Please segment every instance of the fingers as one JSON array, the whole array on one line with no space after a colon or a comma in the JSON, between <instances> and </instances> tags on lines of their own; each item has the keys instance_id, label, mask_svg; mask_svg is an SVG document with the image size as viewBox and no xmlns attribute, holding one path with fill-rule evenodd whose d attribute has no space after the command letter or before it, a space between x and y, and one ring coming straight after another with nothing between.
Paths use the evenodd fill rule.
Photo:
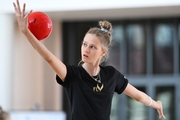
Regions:
<instances>
[{"instance_id":1,"label":"fingers","mask_svg":"<svg viewBox=\"0 0 180 120\"><path fill-rule=\"evenodd\" d=\"M24 17L25 16L26 4L24 3L23 5L23 9L21 15L21 17Z\"/></svg>"},{"instance_id":2,"label":"fingers","mask_svg":"<svg viewBox=\"0 0 180 120\"><path fill-rule=\"evenodd\" d=\"M14 1L13 3L14 9L16 13L16 17L19 18L25 18L33 11L31 10L30 12L26 14L25 11L26 13L26 5L24 2L23 7L22 11L21 9L19 0L16 0L16 4Z\"/></svg>"},{"instance_id":3,"label":"fingers","mask_svg":"<svg viewBox=\"0 0 180 120\"><path fill-rule=\"evenodd\" d=\"M27 30L28 24L28 17L32 12L32 10L29 11L31 12L26 13L26 5L24 2L22 9L20 8L20 4L19 0L16 0L16 2L13 2L13 4L15 11L16 18L20 29L22 32L26 32L24 31Z\"/></svg>"},{"instance_id":4,"label":"fingers","mask_svg":"<svg viewBox=\"0 0 180 120\"><path fill-rule=\"evenodd\" d=\"M27 18L32 12L32 10L23 17Z\"/></svg>"},{"instance_id":5,"label":"fingers","mask_svg":"<svg viewBox=\"0 0 180 120\"><path fill-rule=\"evenodd\" d=\"M167 119L166 118L162 111L160 110L158 110L159 116L159 118Z\"/></svg>"},{"instance_id":6,"label":"fingers","mask_svg":"<svg viewBox=\"0 0 180 120\"><path fill-rule=\"evenodd\" d=\"M21 12L20 5L18 0L16 0L16 4L14 1L13 3L14 9L16 13L16 16L19 17L21 16Z\"/></svg>"},{"instance_id":7,"label":"fingers","mask_svg":"<svg viewBox=\"0 0 180 120\"><path fill-rule=\"evenodd\" d=\"M16 12L16 13L20 13L21 12L20 5L18 0L16 0L16 4L14 1L13 4L14 8Z\"/></svg>"},{"instance_id":8,"label":"fingers","mask_svg":"<svg viewBox=\"0 0 180 120\"><path fill-rule=\"evenodd\" d=\"M158 111L159 117L159 118L163 118L166 119L165 114L164 116L163 111L162 102L160 101L156 101L159 103L160 107L157 111Z\"/></svg>"},{"instance_id":9,"label":"fingers","mask_svg":"<svg viewBox=\"0 0 180 120\"><path fill-rule=\"evenodd\" d=\"M21 14L21 10L19 0L16 0L18 11L19 14Z\"/></svg>"},{"instance_id":10,"label":"fingers","mask_svg":"<svg viewBox=\"0 0 180 120\"><path fill-rule=\"evenodd\" d=\"M17 8L15 3L13 2L14 9L17 14Z\"/></svg>"},{"instance_id":11,"label":"fingers","mask_svg":"<svg viewBox=\"0 0 180 120\"><path fill-rule=\"evenodd\" d=\"M160 113L160 118L162 118L166 119L165 115L163 114L163 110L161 110Z\"/></svg>"}]
</instances>

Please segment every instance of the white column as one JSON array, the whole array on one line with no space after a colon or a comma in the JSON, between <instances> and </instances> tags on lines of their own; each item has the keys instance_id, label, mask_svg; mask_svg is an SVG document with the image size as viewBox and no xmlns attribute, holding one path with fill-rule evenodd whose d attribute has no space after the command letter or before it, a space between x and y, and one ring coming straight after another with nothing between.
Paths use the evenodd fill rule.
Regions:
<instances>
[{"instance_id":1,"label":"white column","mask_svg":"<svg viewBox=\"0 0 180 120\"><path fill-rule=\"evenodd\" d=\"M13 76L13 71L12 73L13 67L13 45L14 27L14 19L12 15L6 14L2 14L1 12L0 17L0 106L2 106L4 110L8 110L12 109L12 94Z\"/></svg>"}]
</instances>

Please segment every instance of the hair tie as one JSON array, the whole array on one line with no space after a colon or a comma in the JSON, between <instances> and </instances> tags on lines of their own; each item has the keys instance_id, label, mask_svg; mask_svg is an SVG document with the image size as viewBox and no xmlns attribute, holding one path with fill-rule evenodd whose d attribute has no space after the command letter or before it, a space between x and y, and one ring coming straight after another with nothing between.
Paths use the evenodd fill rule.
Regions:
<instances>
[{"instance_id":1,"label":"hair tie","mask_svg":"<svg viewBox=\"0 0 180 120\"><path fill-rule=\"evenodd\" d=\"M101 26L101 31L106 32L110 32L108 30L102 27Z\"/></svg>"},{"instance_id":2,"label":"hair tie","mask_svg":"<svg viewBox=\"0 0 180 120\"><path fill-rule=\"evenodd\" d=\"M101 27L101 29L100 27L101 31L106 32L110 32L111 34L113 30L112 29L110 30L104 29L106 28Z\"/></svg>"}]
</instances>

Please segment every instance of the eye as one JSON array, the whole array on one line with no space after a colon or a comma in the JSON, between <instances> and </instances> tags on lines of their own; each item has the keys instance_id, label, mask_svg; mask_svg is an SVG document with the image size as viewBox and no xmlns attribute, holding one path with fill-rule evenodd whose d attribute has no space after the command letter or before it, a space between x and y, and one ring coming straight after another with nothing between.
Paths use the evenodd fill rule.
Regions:
<instances>
[{"instance_id":1,"label":"eye","mask_svg":"<svg viewBox=\"0 0 180 120\"><path fill-rule=\"evenodd\" d=\"M92 50L93 49L97 48L95 46L91 46Z\"/></svg>"},{"instance_id":2,"label":"eye","mask_svg":"<svg viewBox=\"0 0 180 120\"><path fill-rule=\"evenodd\" d=\"M88 45L85 43L81 44L86 47Z\"/></svg>"}]
</instances>

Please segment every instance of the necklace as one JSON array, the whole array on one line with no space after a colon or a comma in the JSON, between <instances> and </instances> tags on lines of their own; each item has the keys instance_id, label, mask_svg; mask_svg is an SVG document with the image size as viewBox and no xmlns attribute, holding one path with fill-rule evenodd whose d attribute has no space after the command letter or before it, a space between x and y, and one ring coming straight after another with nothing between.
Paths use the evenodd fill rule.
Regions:
<instances>
[{"instance_id":1,"label":"necklace","mask_svg":"<svg viewBox=\"0 0 180 120\"><path fill-rule=\"evenodd\" d=\"M91 76L94 80L100 83L101 83L101 77L99 72L97 76Z\"/></svg>"}]
</instances>

